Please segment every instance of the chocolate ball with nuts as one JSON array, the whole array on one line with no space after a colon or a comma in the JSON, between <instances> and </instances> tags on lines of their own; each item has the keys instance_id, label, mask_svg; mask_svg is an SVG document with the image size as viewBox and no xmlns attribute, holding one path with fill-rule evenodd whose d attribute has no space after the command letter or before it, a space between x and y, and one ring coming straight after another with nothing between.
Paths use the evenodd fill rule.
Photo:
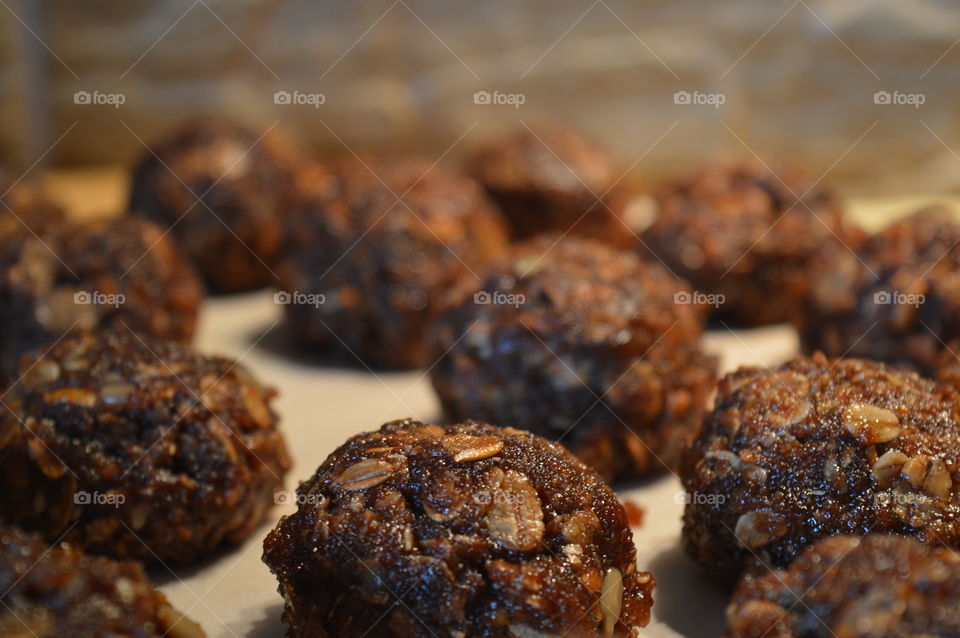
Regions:
<instances>
[{"instance_id":1,"label":"chocolate ball with nuts","mask_svg":"<svg viewBox=\"0 0 960 638\"><path fill-rule=\"evenodd\" d=\"M595 474L561 448L527 432L469 422L444 427L406 420L388 423L379 430L354 437L334 452L298 490L298 511L282 520L265 541L264 560L278 578L286 604L284 617L290 637L337 636L344 638L374 637L481 636L497 637L559 635L586 637L637 636L649 620L654 582L651 574L635 570L635 549L624 509L613 492Z\"/></svg>"},{"instance_id":2,"label":"chocolate ball with nuts","mask_svg":"<svg viewBox=\"0 0 960 638\"><path fill-rule=\"evenodd\" d=\"M618 251L598 241L548 236L518 246L486 270L482 287L459 291L434 328L436 364L430 372L446 418L452 421L472 418L519 427L560 442L607 480L632 477L673 467L686 440L698 424L715 379L715 360L700 349L705 309L683 293L687 286L653 262L644 262L632 252Z\"/></svg>"},{"instance_id":3,"label":"chocolate ball with nuts","mask_svg":"<svg viewBox=\"0 0 960 638\"><path fill-rule=\"evenodd\" d=\"M272 264L280 256L286 216L299 200L299 168L303 161L298 150L282 135L272 128L262 133L221 118L201 118L184 123L145 153L134 170L129 202L131 212L157 223L170 233L195 266L212 292L226 293L250 290L275 282Z\"/></svg>"},{"instance_id":4,"label":"chocolate ball with nuts","mask_svg":"<svg viewBox=\"0 0 960 638\"><path fill-rule=\"evenodd\" d=\"M279 270L283 288L277 299L284 307L288 326L299 341L318 350L383 368L408 368L429 366L426 343L429 322L442 295L462 277L471 278L487 260L502 253L507 243L504 220L472 180L417 157L388 156L376 158L346 158L317 175L310 200L292 216L289 226L291 251Z\"/></svg>"},{"instance_id":5,"label":"chocolate ball with nuts","mask_svg":"<svg viewBox=\"0 0 960 638\"><path fill-rule=\"evenodd\" d=\"M955 603L960 587L960 556L953 549L928 545L897 535L869 534L865 537L837 536L818 542L803 553L788 569L743 579L728 608L729 638L792 637L817 638L860 637L891 638L903 636L944 638L960 635L960 609Z\"/></svg>"},{"instance_id":6,"label":"chocolate ball with nuts","mask_svg":"<svg viewBox=\"0 0 960 638\"><path fill-rule=\"evenodd\" d=\"M151 338L166 339L187 343L192 339L204 290L193 268L161 228L145 220L129 217L83 224L64 221L35 230L0 215L0 322L4 327L0 334L0 374L8 384L15 381L22 354L54 342L71 332L104 330L133 331Z\"/></svg>"},{"instance_id":7,"label":"chocolate ball with nuts","mask_svg":"<svg viewBox=\"0 0 960 638\"><path fill-rule=\"evenodd\" d=\"M960 222L955 212L942 207L926 208L894 223L866 240L856 254L826 251L823 264L812 272L813 286L808 299L797 316L803 347L810 352L820 350L831 356L859 356L912 367L928 375L934 375L944 366L956 362L957 343L960 339Z\"/></svg>"},{"instance_id":8,"label":"chocolate ball with nuts","mask_svg":"<svg viewBox=\"0 0 960 638\"><path fill-rule=\"evenodd\" d=\"M688 554L716 576L733 582L743 571L785 567L816 540L839 534L862 535L870 531L908 535L932 543L960 548L960 498L956 489L960 430L960 398L956 389L877 362L853 359L829 360L819 353L812 358L798 357L775 369L744 368L723 378L714 409L705 419L700 434L685 456L682 476L688 499L684 515L683 543Z\"/></svg>"},{"instance_id":9,"label":"chocolate ball with nuts","mask_svg":"<svg viewBox=\"0 0 960 638\"><path fill-rule=\"evenodd\" d=\"M4 400L9 409L0 416L0 484L6 496L0 502L0 520L39 532L47 541L63 540L93 553L145 561L185 564L199 562L221 547L245 540L267 516L290 462L269 401L275 393L262 387L240 363L223 358L202 356L174 342L150 340L124 332L69 336L22 362L20 381Z\"/></svg>"},{"instance_id":10,"label":"chocolate ball with nuts","mask_svg":"<svg viewBox=\"0 0 960 638\"><path fill-rule=\"evenodd\" d=\"M861 240L861 233L845 221L836 196L792 166L768 165L757 160L718 164L704 168L693 175L664 186L657 195L658 204L655 221L644 231L640 251L645 257L649 251L679 277L689 280L698 291L722 296L723 302L716 313L722 320L749 327L794 320L811 284L810 270L824 253L849 253Z\"/></svg>"},{"instance_id":11,"label":"chocolate ball with nuts","mask_svg":"<svg viewBox=\"0 0 960 638\"><path fill-rule=\"evenodd\" d=\"M205 635L198 625L171 607L165 596L150 584L141 565L90 556L67 544L50 548L38 537L14 528L0 527L0 588L3 592L3 604L0 608L0 634L10 637L55 638L61 637L128 636L140 638L201 638Z\"/></svg>"},{"instance_id":12,"label":"chocolate ball with nuts","mask_svg":"<svg viewBox=\"0 0 960 638\"><path fill-rule=\"evenodd\" d=\"M625 174L625 169L601 146L573 129L538 124L495 136L477 149L467 162L467 172L484 186L505 213L515 239L526 239L538 234L551 232L566 233L597 239L623 247L632 246L652 214L652 201L641 195Z\"/></svg>"}]
</instances>

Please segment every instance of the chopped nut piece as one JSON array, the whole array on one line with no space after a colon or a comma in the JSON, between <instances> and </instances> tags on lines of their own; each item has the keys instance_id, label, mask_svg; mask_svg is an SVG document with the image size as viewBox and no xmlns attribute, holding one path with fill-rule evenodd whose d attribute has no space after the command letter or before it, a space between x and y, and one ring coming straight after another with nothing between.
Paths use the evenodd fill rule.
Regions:
<instances>
[{"instance_id":1,"label":"chopped nut piece","mask_svg":"<svg viewBox=\"0 0 960 638\"><path fill-rule=\"evenodd\" d=\"M943 460L935 457L930 463L923 485L923 491L928 495L940 498L946 497L950 492L952 488L952 480L949 470Z\"/></svg>"},{"instance_id":2,"label":"chopped nut piece","mask_svg":"<svg viewBox=\"0 0 960 638\"><path fill-rule=\"evenodd\" d=\"M863 445L870 445L892 441L900 435L899 420L896 414L890 411L871 404L855 404L844 409L843 420L845 428L859 440Z\"/></svg>"},{"instance_id":3,"label":"chopped nut piece","mask_svg":"<svg viewBox=\"0 0 960 638\"><path fill-rule=\"evenodd\" d=\"M896 476L900 473L902 467L909 459L904 453L898 450L889 450L876 460L872 467L872 471L876 480L883 485L887 484Z\"/></svg>"},{"instance_id":4,"label":"chopped nut piece","mask_svg":"<svg viewBox=\"0 0 960 638\"><path fill-rule=\"evenodd\" d=\"M489 458L501 452L503 448L503 444L501 440L495 437L489 436L480 437L460 434L443 437L443 445L453 456L454 462L459 463L480 460Z\"/></svg>"},{"instance_id":5,"label":"chopped nut piece","mask_svg":"<svg viewBox=\"0 0 960 638\"><path fill-rule=\"evenodd\" d=\"M908 460L903 466L901 470L902 476L915 488L919 488L922 484L926 476L929 463L929 458L924 455L919 455Z\"/></svg>"},{"instance_id":6,"label":"chopped nut piece","mask_svg":"<svg viewBox=\"0 0 960 638\"><path fill-rule=\"evenodd\" d=\"M544 535L544 524L540 501L535 490L527 477L513 470L506 470L501 487L505 497L495 499L486 517L488 531L493 538L503 546L516 551L532 551L538 547Z\"/></svg>"}]
</instances>

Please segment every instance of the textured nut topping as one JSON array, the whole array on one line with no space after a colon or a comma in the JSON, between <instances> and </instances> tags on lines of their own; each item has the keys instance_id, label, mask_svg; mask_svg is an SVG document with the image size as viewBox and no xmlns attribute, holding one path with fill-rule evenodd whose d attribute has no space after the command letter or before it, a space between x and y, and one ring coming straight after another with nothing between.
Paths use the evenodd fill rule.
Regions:
<instances>
[{"instance_id":1,"label":"textured nut topping","mask_svg":"<svg viewBox=\"0 0 960 638\"><path fill-rule=\"evenodd\" d=\"M846 408L843 413L843 423L846 428L861 444L869 445L890 442L900 435L899 420L896 414L890 411L871 404L854 404Z\"/></svg>"},{"instance_id":2,"label":"textured nut topping","mask_svg":"<svg viewBox=\"0 0 960 638\"><path fill-rule=\"evenodd\" d=\"M451 638L493 635L538 638L625 636L629 628L647 626L655 581L649 573L637 574L635 546L621 502L599 476L574 459L558 445L523 432L470 421L442 426L443 436L425 436L422 423L405 418L349 439L320 466L314 476L299 488L300 493L327 497L321 507L314 498L298 499L296 512L284 517L264 543L264 560L278 577L286 603L284 618L291 636L358 636L382 618L389 619L385 633L401 637L422 633ZM454 461L455 454L482 446L489 455L491 437L503 445L499 453L471 463ZM381 479L389 471L389 481L369 490L347 492L337 484ZM411 590L399 608L391 591Z\"/></svg>"},{"instance_id":3,"label":"textured nut topping","mask_svg":"<svg viewBox=\"0 0 960 638\"><path fill-rule=\"evenodd\" d=\"M342 489L349 491L360 490L378 485L386 481L394 471L394 466L380 459L365 459L352 465L342 472L335 480L335 484Z\"/></svg>"},{"instance_id":4,"label":"textured nut topping","mask_svg":"<svg viewBox=\"0 0 960 638\"><path fill-rule=\"evenodd\" d=\"M447 436L443 438L443 445L452 456L456 463L475 461L489 458L501 452L503 448L502 440L492 436L475 436L462 434Z\"/></svg>"},{"instance_id":5,"label":"textured nut topping","mask_svg":"<svg viewBox=\"0 0 960 638\"><path fill-rule=\"evenodd\" d=\"M543 538L544 530L543 515L539 498L528 478L513 470L506 470L500 488L503 492L503 497L495 499L486 517L488 532L495 541L509 549L517 551L530 551L537 548Z\"/></svg>"}]
</instances>

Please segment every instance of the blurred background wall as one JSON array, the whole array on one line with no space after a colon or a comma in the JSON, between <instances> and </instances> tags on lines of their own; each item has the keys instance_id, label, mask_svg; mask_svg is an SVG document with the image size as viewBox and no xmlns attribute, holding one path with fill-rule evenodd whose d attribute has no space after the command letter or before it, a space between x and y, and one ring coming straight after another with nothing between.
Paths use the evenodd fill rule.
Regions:
<instances>
[{"instance_id":1,"label":"blurred background wall","mask_svg":"<svg viewBox=\"0 0 960 638\"><path fill-rule=\"evenodd\" d=\"M960 3L931 0L790 0L705 2L698 0L492 0L481 2L437 0L87 0L1 0L0 11L0 152L5 163L26 168L42 156L47 166L128 162L173 123L193 113L223 113L265 129L276 123L324 154L373 147L406 148L454 158L499 126L549 119L572 123L614 148L642 179L650 182L718 155L760 155L791 160L853 195L960 191Z\"/></svg>"}]
</instances>

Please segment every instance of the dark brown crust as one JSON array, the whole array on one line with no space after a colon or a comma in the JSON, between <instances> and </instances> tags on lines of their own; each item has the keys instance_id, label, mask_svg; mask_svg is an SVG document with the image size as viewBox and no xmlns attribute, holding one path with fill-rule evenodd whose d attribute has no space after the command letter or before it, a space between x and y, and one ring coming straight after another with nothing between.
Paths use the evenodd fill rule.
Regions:
<instances>
[{"instance_id":1,"label":"dark brown crust","mask_svg":"<svg viewBox=\"0 0 960 638\"><path fill-rule=\"evenodd\" d=\"M467 161L467 171L484 186L506 214L516 239L524 239L546 232L571 232L576 235L599 239L625 248L636 243L638 229L633 227L629 206L636 203L636 190L624 180L623 171L605 149L576 132L565 128L539 126L533 129L523 128L496 137L478 149Z\"/></svg>"},{"instance_id":2,"label":"dark brown crust","mask_svg":"<svg viewBox=\"0 0 960 638\"><path fill-rule=\"evenodd\" d=\"M707 166L689 178L666 186L659 193L657 219L643 234L645 245L677 275L688 280L700 291L724 295L725 300L718 312L719 318L741 325L752 326L789 321L794 317L810 283L808 272L812 261L826 245L833 252L846 253L860 241L860 233L844 224L841 208L832 194L814 183L801 172L789 166L774 165L771 170L757 160Z\"/></svg>"},{"instance_id":3,"label":"dark brown crust","mask_svg":"<svg viewBox=\"0 0 960 638\"><path fill-rule=\"evenodd\" d=\"M798 357L773 370L743 368L721 380L715 409L706 417L701 433L686 455L682 475L689 502L684 515L683 543L689 555L717 576L732 582L746 569L786 566L811 543L828 536L844 533L862 535L869 531L897 533L953 547L960 546L960 499L956 493L960 427L960 401L956 390L876 362L851 359L831 360L819 355L812 358Z\"/></svg>"},{"instance_id":4,"label":"dark brown crust","mask_svg":"<svg viewBox=\"0 0 960 638\"><path fill-rule=\"evenodd\" d=\"M443 636L499 637L540 635L529 630L579 637L634 636L648 623L654 583L649 573L636 573L634 545L622 505L601 479L558 446L522 431L469 422L443 427L406 420L385 424L379 431L358 435L336 450L298 490L299 512L284 518L265 541L264 560L277 576L287 604L284 616L290 638L412 637ZM604 635L600 593L603 582L614 592L615 567L623 578L622 612L611 632Z\"/></svg>"},{"instance_id":5,"label":"dark brown crust","mask_svg":"<svg viewBox=\"0 0 960 638\"><path fill-rule=\"evenodd\" d=\"M218 546L234 544L246 538L266 518L290 462L274 414L267 405L274 392L262 389L244 368L227 359L201 356L172 342L143 341L129 333L105 333L98 337L83 335L64 339L40 357L25 357L21 370L24 376L4 401L11 408L0 417L0 477L6 496L0 504L0 519L40 532L47 540L63 539L91 552L116 557L187 564L207 558Z\"/></svg>"},{"instance_id":6,"label":"dark brown crust","mask_svg":"<svg viewBox=\"0 0 960 638\"><path fill-rule=\"evenodd\" d=\"M617 251L597 241L550 236L515 247L510 255L490 266L481 289L493 303L479 303L473 292L463 294L441 318L435 330L435 352L438 359L431 377L448 421L470 418L526 429L551 440L558 440L607 479L637 476L675 464L685 440L699 423L715 379L715 360L702 352L699 345L705 308L677 303L675 295L687 287L656 264L644 262L632 253Z\"/></svg>"},{"instance_id":7,"label":"dark brown crust","mask_svg":"<svg viewBox=\"0 0 960 638\"><path fill-rule=\"evenodd\" d=\"M88 556L67 544L49 549L39 538L16 529L0 527L0 623L0 635L10 638L57 638L65 636L80 638L107 636L128 636L132 638L200 638L204 635L197 625L172 608L164 595L150 585L142 568L138 564Z\"/></svg>"},{"instance_id":8,"label":"dark brown crust","mask_svg":"<svg viewBox=\"0 0 960 638\"><path fill-rule=\"evenodd\" d=\"M285 217L299 199L298 170L302 162L298 152L283 136L273 130L263 135L221 118L204 118L184 123L145 154L134 170L130 199L130 210L155 222L169 231L214 292L234 292L254 289L274 282L270 267L281 251Z\"/></svg>"},{"instance_id":9,"label":"dark brown crust","mask_svg":"<svg viewBox=\"0 0 960 638\"><path fill-rule=\"evenodd\" d=\"M820 542L807 550L788 569L757 577L746 577L734 595L728 610L729 638L899 638L903 637L948 638L960 635L960 610L956 603L960 588L960 556L951 549L924 545L905 537L871 534L861 539L851 536L838 536Z\"/></svg>"},{"instance_id":10,"label":"dark brown crust","mask_svg":"<svg viewBox=\"0 0 960 638\"><path fill-rule=\"evenodd\" d=\"M408 368L429 365L424 342L426 329L439 297L462 276L468 277L486 261L502 252L507 242L504 222L473 181L415 157L350 158L333 165L314 182L314 196L289 222L292 252L280 270L283 289L293 302L285 307L287 322L301 341L319 348L342 352L377 367ZM297 303L296 294L314 295L322 304Z\"/></svg>"},{"instance_id":11,"label":"dark brown crust","mask_svg":"<svg viewBox=\"0 0 960 638\"><path fill-rule=\"evenodd\" d=\"M822 267L811 273L815 279L808 303L803 304L799 328L803 345L806 351L822 350L830 356L861 356L914 367L931 376L943 365L955 363L951 344L960 338L960 226L953 211L941 208L929 208L896 222L867 240L859 251L859 258L849 253L825 253Z\"/></svg>"},{"instance_id":12,"label":"dark brown crust","mask_svg":"<svg viewBox=\"0 0 960 638\"><path fill-rule=\"evenodd\" d=\"M128 329L151 337L189 342L194 334L199 307L203 297L202 286L191 266L158 226L132 216L86 224L61 221L49 226L42 224L41 232L35 235L17 222L0 233L0 324L0 362L3 376L12 382L22 354L55 341L71 330Z\"/></svg>"}]
</instances>

